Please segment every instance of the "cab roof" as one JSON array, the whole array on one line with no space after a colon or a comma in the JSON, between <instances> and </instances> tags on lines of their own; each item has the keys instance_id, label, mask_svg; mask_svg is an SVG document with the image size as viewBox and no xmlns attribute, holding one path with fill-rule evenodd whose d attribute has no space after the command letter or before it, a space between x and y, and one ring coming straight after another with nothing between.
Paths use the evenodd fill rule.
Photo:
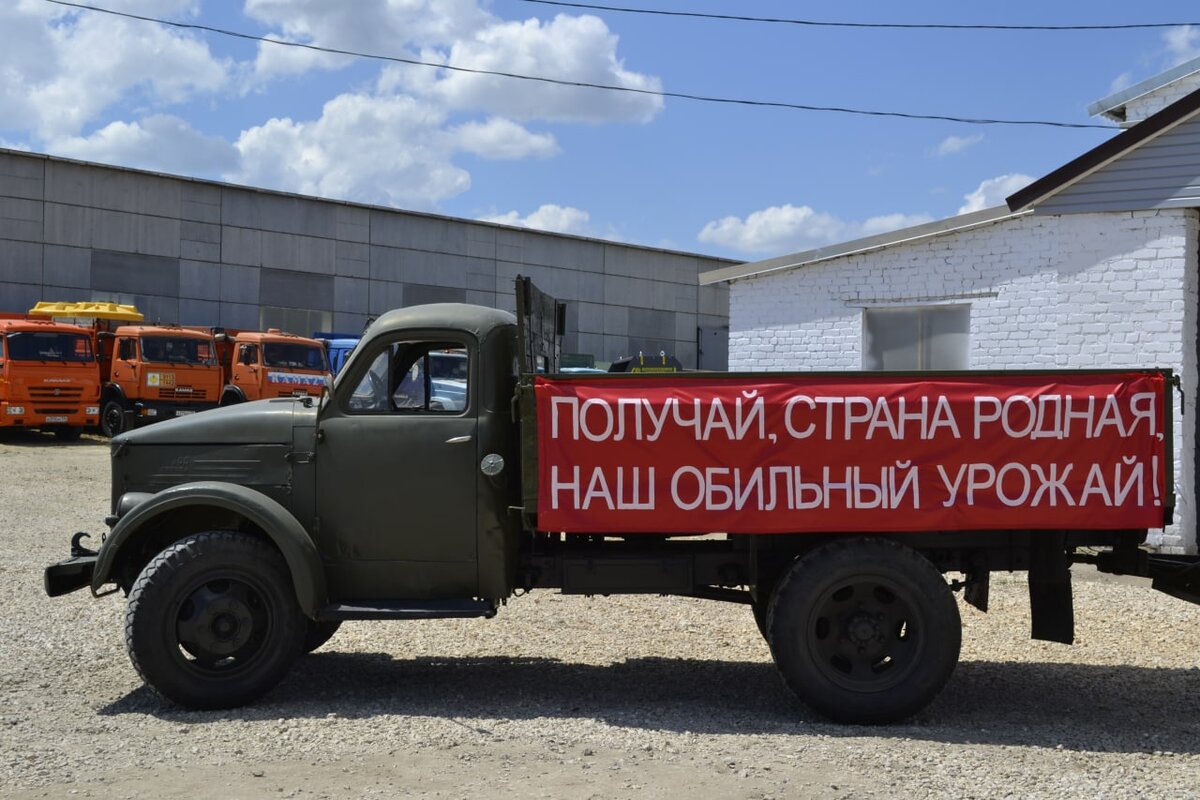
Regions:
<instances>
[{"instance_id":1,"label":"cab roof","mask_svg":"<svg viewBox=\"0 0 1200 800\"><path fill-rule=\"evenodd\" d=\"M481 340L497 328L516 325L516 317L513 313L497 309L475 305L455 303L438 303L407 307L386 312L370 325L363 335L363 339L395 331L426 329L446 329L468 331Z\"/></svg>"},{"instance_id":2,"label":"cab roof","mask_svg":"<svg viewBox=\"0 0 1200 800\"><path fill-rule=\"evenodd\" d=\"M212 340L212 334L207 332L194 329L168 325L124 325L117 328L115 332L115 336L129 336L158 335L207 340Z\"/></svg>"},{"instance_id":3,"label":"cab roof","mask_svg":"<svg viewBox=\"0 0 1200 800\"><path fill-rule=\"evenodd\" d=\"M78 325L50 320L20 319L0 319L0 331L7 333L21 332L54 331L76 333L84 335L90 335L91 331Z\"/></svg>"}]
</instances>

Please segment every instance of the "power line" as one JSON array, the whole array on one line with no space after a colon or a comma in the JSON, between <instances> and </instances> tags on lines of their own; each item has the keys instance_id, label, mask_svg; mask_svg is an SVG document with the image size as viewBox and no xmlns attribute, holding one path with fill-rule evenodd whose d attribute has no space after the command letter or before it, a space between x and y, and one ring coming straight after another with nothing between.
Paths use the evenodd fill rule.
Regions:
<instances>
[{"instance_id":1,"label":"power line","mask_svg":"<svg viewBox=\"0 0 1200 800\"><path fill-rule=\"evenodd\" d=\"M300 48L323 53L412 65L463 73L483 75L576 88L584 88L709 103L865 116L949 122L976 125L1039 126L1072 129L1092 129L1117 130L1115 126L1081 123L1071 123L1048 121L981 118L875 110L710 96L690 93L662 91L481 69L380 54L375 54L303 43L286 41L194 23L178 22L62 0L44 0L51 4L184 29L202 31L245 40L267 43L274 45Z\"/></svg>"},{"instance_id":2,"label":"power line","mask_svg":"<svg viewBox=\"0 0 1200 800\"><path fill-rule=\"evenodd\" d=\"M560 0L523 0L530 3L579 9L661 16L792 25L800 26L881 29L981 30L1022 31L1086 31L1152 29L1199 25L1199 22L1066 25L953 24L931 23L871 23L824 21L790 18L778 18L682 11L675 11L571 2Z\"/></svg>"}]
</instances>

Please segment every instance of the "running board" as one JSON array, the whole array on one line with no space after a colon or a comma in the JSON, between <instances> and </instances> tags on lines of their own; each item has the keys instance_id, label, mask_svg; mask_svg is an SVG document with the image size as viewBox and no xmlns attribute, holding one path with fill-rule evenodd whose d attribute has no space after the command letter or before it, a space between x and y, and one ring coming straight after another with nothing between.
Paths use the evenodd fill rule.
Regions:
<instances>
[{"instance_id":1,"label":"running board","mask_svg":"<svg viewBox=\"0 0 1200 800\"><path fill-rule=\"evenodd\" d=\"M318 610L316 619L322 621L363 620L411 620L457 618L490 618L496 615L496 605L489 600L423 600L365 601L360 604L353 603L329 605Z\"/></svg>"}]
</instances>

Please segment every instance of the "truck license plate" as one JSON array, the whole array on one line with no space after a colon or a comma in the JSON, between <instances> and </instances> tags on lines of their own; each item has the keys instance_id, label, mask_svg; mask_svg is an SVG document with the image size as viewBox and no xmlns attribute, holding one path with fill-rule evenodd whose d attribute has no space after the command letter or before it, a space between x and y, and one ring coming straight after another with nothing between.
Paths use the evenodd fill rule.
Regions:
<instances>
[{"instance_id":1,"label":"truck license plate","mask_svg":"<svg viewBox=\"0 0 1200 800\"><path fill-rule=\"evenodd\" d=\"M68 423L68 416L46 416L45 419L46 423Z\"/></svg>"},{"instance_id":2,"label":"truck license plate","mask_svg":"<svg viewBox=\"0 0 1200 800\"><path fill-rule=\"evenodd\" d=\"M177 410L174 415L178 417L195 414L197 412L194 410Z\"/></svg>"}]
</instances>

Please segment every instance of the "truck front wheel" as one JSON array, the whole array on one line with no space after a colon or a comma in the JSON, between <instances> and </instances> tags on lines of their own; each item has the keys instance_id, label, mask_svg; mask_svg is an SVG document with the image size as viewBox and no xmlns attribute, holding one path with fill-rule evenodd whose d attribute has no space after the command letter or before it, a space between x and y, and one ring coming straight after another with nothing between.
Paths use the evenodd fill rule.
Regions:
<instances>
[{"instance_id":1,"label":"truck front wheel","mask_svg":"<svg viewBox=\"0 0 1200 800\"><path fill-rule=\"evenodd\" d=\"M924 555L888 539L835 540L797 559L777 587L770 604L766 630L775 661L787 685L806 704L834 721L855 724L879 724L900 721L925 707L945 685L957 663L961 642L961 624L957 604L945 579Z\"/></svg>"},{"instance_id":2,"label":"truck front wheel","mask_svg":"<svg viewBox=\"0 0 1200 800\"><path fill-rule=\"evenodd\" d=\"M103 405L100 421L100 428L103 435L111 438L125 431L125 413L123 404L119 400L113 399L108 401Z\"/></svg>"},{"instance_id":3,"label":"truck front wheel","mask_svg":"<svg viewBox=\"0 0 1200 800\"><path fill-rule=\"evenodd\" d=\"M171 701L193 709L231 708L253 701L274 687L302 652L307 623L296 601L286 563L277 550L262 540L237 532L215 531L191 535L162 551L141 571L129 595L125 627L126 644L134 666L150 687Z\"/></svg>"}]
</instances>

